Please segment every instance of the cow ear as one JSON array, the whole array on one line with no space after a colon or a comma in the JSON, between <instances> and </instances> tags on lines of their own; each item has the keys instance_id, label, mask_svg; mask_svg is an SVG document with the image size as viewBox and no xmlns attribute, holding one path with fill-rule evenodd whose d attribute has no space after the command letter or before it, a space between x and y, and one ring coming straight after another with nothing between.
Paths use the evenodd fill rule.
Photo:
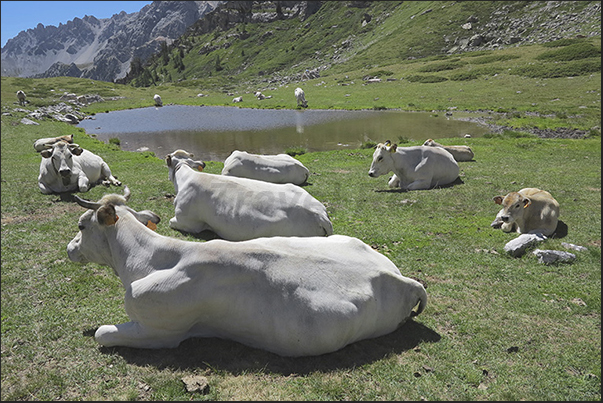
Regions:
<instances>
[{"instance_id":1,"label":"cow ear","mask_svg":"<svg viewBox=\"0 0 603 403\"><path fill-rule=\"evenodd\" d=\"M531 204L531 200L529 198L525 198L523 201L524 205L524 208L526 208Z\"/></svg>"},{"instance_id":2,"label":"cow ear","mask_svg":"<svg viewBox=\"0 0 603 403\"><path fill-rule=\"evenodd\" d=\"M96 214L99 224L106 226L110 226L115 224L119 218L116 213L115 208L113 204L107 204L102 206L97 210Z\"/></svg>"},{"instance_id":3,"label":"cow ear","mask_svg":"<svg viewBox=\"0 0 603 403\"><path fill-rule=\"evenodd\" d=\"M397 144L393 144L390 148L389 151L393 153L394 152L396 152L397 148Z\"/></svg>"},{"instance_id":4,"label":"cow ear","mask_svg":"<svg viewBox=\"0 0 603 403\"><path fill-rule=\"evenodd\" d=\"M40 155L44 158L50 158L52 155L52 150L50 149L45 149L40 152Z\"/></svg>"},{"instance_id":5,"label":"cow ear","mask_svg":"<svg viewBox=\"0 0 603 403\"><path fill-rule=\"evenodd\" d=\"M171 167L172 163L172 159L170 154L166 155L165 160L168 167Z\"/></svg>"},{"instance_id":6,"label":"cow ear","mask_svg":"<svg viewBox=\"0 0 603 403\"><path fill-rule=\"evenodd\" d=\"M391 141L390 140L386 140L384 144L385 147L389 147L391 145Z\"/></svg>"},{"instance_id":7,"label":"cow ear","mask_svg":"<svg viewBox=\"0 0 603 403\"><path fill-rule=\"evenodd\" d=\"M203 161L195 161L196 168L200 171L203 171L206 165Z\"/></svg>"},{"instance_id":8,"label":"cow ear","mask_svg":"<svg viewBox=\"0 0 603 403\"><path fill-rule=\"evenodd\" d=\"M501 205L503 200L503 196L494 196L492 200L497 204Z\"/></svg>"},{"instance_id":9,"label":"cow ear","mask_svg":"<svg viewBox=\"0 0 603 403\"><path fill-rule=\"evenodd\" d=\"M69 144L69 149L74 155L78 155L82 154L83 150L78 144L72 143L74 144Z\"/></svg>"}]
</instances>

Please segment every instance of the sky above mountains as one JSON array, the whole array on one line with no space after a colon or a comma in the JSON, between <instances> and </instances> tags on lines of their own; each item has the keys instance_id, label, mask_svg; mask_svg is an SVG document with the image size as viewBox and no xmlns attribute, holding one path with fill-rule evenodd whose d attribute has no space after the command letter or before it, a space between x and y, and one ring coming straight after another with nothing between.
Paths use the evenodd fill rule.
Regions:
<instances>
[{"instance_id":1,"label":"sky above mountains","mask_svg":"<svg viewBox=\"0 0 603 403\"><path fill-rule=\"evenodd\" d=\"M129 14L138 11L153 1L1 1L1 46L4 47L7 41L16 36L22 31L35 28L40 23L46 26L52 25L58 27L60 23L64 24L75 18L82 18L86 15L93 16L99 19L108 18L123 11Z\"/></svg>"}]
</instances>

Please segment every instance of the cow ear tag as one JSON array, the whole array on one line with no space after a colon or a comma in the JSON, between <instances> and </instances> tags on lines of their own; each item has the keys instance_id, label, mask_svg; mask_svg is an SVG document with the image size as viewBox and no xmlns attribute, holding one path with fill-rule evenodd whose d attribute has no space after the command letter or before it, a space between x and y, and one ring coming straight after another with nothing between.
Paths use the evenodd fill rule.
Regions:
<instances>
[{"instance_id":1,"label":"cow ear tag","mask_svg":"<svg viewBox=\"0 0 603 403\"><path fill-rule=\"evenodd\" d=\"M157 227L155 223L154 223L150 220L148 220L147 224L145 225L149 228L154 231L158 228Z\"/></svg>"}]
</instances>

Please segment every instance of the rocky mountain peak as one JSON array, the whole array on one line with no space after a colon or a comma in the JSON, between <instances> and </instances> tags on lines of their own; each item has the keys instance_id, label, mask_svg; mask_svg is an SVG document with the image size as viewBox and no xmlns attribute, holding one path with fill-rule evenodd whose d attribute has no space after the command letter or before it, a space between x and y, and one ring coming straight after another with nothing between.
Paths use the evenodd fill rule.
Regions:
<instances>
[{"instance_id":1,"label":"rocky mountain peak","mask_svg":"<svg viewBox=\"0 0 603 403\"><path fill-rule=\"evenodd\" d=\"M137 56L144 60L159 49L161 40L171 42L183 34L188 27L218 5L220 1L155 1L137 12L129 14L123 11L107 19L100 19L87 15L83 18L76 18L58 26L45 26L40 23L35 28L22 31L15 37L10 39L2 49L1 56L1 76L35 77L39 78L66 75L88 78L105 81L113 81L126 75L132 59Z\"/></svg>"}]
</instances>

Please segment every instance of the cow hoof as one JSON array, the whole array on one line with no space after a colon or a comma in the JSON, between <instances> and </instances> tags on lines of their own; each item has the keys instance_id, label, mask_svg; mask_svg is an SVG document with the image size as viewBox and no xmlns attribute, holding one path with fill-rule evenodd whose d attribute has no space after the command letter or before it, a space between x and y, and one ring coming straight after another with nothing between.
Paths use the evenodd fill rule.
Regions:
<instances>
[{"instance_id":1,"label":"cow hoof","mask_svg":"<svg viewBox=\"0 0 603 403\"><path fill-rule=\"evenodd\" d=\"M501 228L503 222L498 220L494 220L490 225L492 228L497 229Z\"/></svg>"}]
</instances>

